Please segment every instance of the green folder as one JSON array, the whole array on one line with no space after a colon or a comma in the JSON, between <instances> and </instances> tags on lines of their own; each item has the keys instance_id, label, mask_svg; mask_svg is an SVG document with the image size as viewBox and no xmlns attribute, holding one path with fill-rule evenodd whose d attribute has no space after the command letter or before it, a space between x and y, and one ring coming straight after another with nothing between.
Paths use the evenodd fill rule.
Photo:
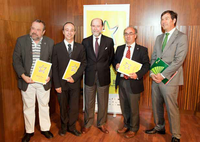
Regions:
<instances>
[{"instance_id":1,"label":"green folder","mask_svg":"<svg viewBox=\"0 0 200 142\"><path fill-rule=\"evenodd\" d=\"M162 73L169 65L162 60L163 59L157 58L156 60L150 68L151 71L155 74ZM169 79L166 78L161 81L165 84L169 83L169 81L177 74L177 70L171 77L170 79Z\"/></svg>"}]
</instances>

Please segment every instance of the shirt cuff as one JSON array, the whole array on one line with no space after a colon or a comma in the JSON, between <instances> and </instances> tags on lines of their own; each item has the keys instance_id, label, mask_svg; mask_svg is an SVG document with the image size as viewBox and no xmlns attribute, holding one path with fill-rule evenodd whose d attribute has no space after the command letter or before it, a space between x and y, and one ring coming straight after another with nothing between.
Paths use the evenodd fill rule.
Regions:
<instances>
[{"instance_id":1,"label":"shirt cuff","mask_svg":"<svg viewBox=\"0 0 200 142\"><path fill-rule=\"evenodd\" d=\"M161 76L165 79L165 77L161 72Z\"/></svg>"},{"instance_id":2,"label":"shirt cuff","mask_svg":"<svg viewBox=\"0 0 200 142\"><path fill-rule=\"evenodd\" d=\"M150 73L150 78L152 74L153 74L155 73Z\"/></svg>"}]
</instances>

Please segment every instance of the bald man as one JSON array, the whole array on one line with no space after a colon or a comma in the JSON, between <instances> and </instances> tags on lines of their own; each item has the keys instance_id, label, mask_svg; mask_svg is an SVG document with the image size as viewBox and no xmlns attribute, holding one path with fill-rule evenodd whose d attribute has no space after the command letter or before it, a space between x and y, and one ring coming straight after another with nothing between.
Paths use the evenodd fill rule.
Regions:
<instances>
[{"instance_id":1,"label":"bald man","mask_svg":"<svg viewBox=\"0 0 200 142\"><path fill-rule=\"evenodd\" d=\"M87 133L92 125L94 120L95 102L96 92L97 94L98 108L97 123L97 127L104 133L108 134L109 132L105 126L107 118L108 100L109 89L110 79L110 65L111 65L114 53L114 44L112 39L101 34L101 33L103 29L103 23L102 19L96 18L91 21L91 30L93 35L90 36L84 39L83 38L82 44L84 45L86 53L87 65L85 71L85 105L84 122L84 126L82 131L83 133Z\"/></svg>"},{"instance_id":2,"label":"bald man","mask_svg":"<svg viewBox=\"0 0 200 142\"><path fill-rule=\"evenodd\" d=\"M116 88L119 84L119 94L120 104L122 112L124 119L124 126L120 129L116 131L120 134L124 134L124 137L129 138L130 138L134 137L139 129L139 107L140 93L144 91L143 81L143 77L148 71L150 66L148 54L148 49L145 47L139 45L135 42L137 35L137 29L133 27L129 26L124 31L124 37L126 44L117 47L116 53L114 59L114 66L116 70L119 68L122 58L125 57L140 63L142 64L142 68L137 72L134 72L129 75L131 76L127 76L123 74L118 72L117 75L116 80L116 84L115 82Z\"/></svg>"}]
</instances>

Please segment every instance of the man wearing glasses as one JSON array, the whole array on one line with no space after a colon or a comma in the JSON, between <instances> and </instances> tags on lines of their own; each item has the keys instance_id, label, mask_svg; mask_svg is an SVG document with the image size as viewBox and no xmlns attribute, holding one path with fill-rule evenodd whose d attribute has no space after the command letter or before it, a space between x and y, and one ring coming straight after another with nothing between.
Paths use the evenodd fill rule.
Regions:
<instances>
[{"instance_id":1,"label":"man wearing glasses","mask_svg":"<svg viewBox=\"0 0 200 142\"><path fill-rule=\"evenodd\" d=\"M142 65L141 69L137 72L129 74L129 76L127 76L123 74L118 72L117 75L115 85L116 89L119 84L119 94L120 104L122 112L124 119L124 127L116 131L120 134L125 134L124 136L127 138L131 138L135 136L137 131L139 130L139 107L140 93L144 91L143 81L143 77L148 71L150 66L147 48L144 47L136 44L135 42L137 35L137 29L133 27L129 26L124 31L124 36L126 44L117 47L117 50L114 59L113 67L114 66L117 71L120 66L120 63L123 57L125 57L135 61L141 63Z\"/></svg>"}]
</instances>

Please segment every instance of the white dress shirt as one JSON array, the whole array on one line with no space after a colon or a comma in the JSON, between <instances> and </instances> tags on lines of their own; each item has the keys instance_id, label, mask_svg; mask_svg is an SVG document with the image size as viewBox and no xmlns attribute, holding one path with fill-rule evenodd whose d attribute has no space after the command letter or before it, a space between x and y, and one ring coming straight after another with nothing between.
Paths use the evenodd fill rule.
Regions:
<instances>
[{"instance_id":1,"label":"white dress shirt","mask_svg":"<svg viewBox=\"0 0 200 142\"><path fill-rule=\"evenodd\" d=\"M66 48L68 52L68 44L71 44L71 53L73 51L74 41L73 41L70 43L68 43L66 39L64 39L64 43L66 47Z\"/></svg>"},{"instance_id":2,"label":"white dress shirt","mask_svg":"<svg viewBox=\"0 0 200 142\"><path fill-rule=\"evenodd\" d=\"M130 47L131 45L130 52L130 59L132 59L133 54L135 47L135 41L133 44L129 45ZM124 56L125 58L128 50L128 45L126 44L123 55L122 59ZM124 77L124 74L120 74L120 77Z\"/></svg>"}]
</instances>

